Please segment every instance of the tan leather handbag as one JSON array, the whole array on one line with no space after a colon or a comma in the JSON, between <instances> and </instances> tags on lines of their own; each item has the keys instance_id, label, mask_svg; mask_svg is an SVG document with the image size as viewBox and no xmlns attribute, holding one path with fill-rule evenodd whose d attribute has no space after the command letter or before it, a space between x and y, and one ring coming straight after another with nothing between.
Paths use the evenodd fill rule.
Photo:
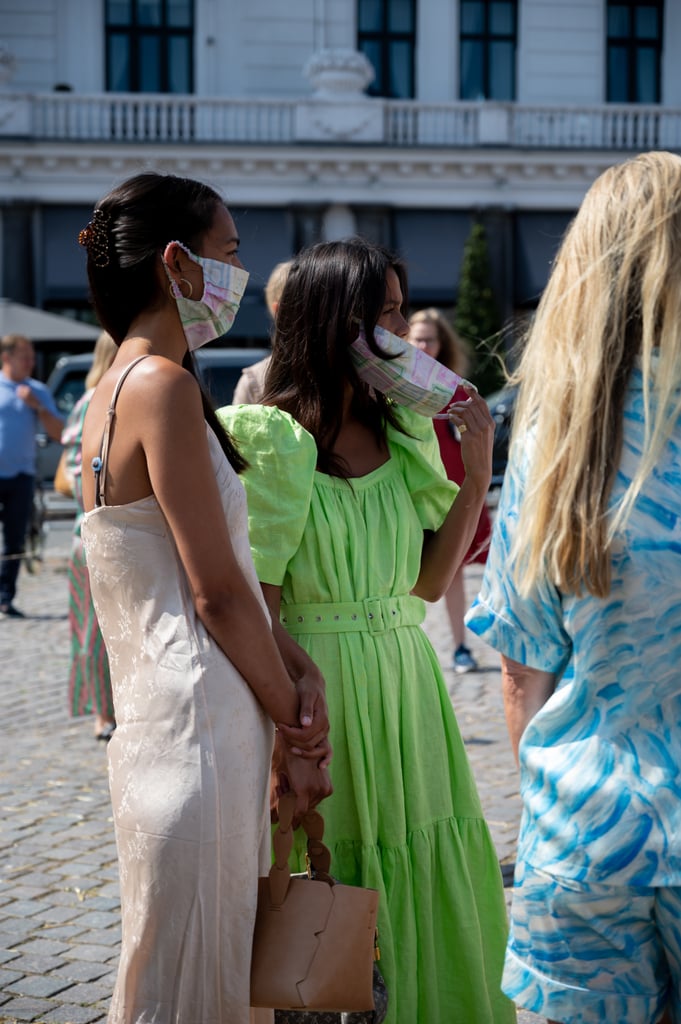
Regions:
<instances>
[{"instance_id":1,"label":"tan leather handbag","mask_svg":"<svg viewBox=\"0 0 681 1024\"><path fill-rule=\"evenodd\" d=\"M287 861L293 845L292 819L295 803L294 794L288 794L279 800L279 824L273 838L275 860L268 876L259 879L258 901L251 966L251 1006L258 1007L335 1011L361 1011L374 1009L373 980L378 892L372 889L343 885L329 876L330 853L322 841L324 826L323 818L316 810L305 816L302 825L308 837L309 875L291 875Z\"/></svg>"},{"instance_id":2,"label":"tan leather handbag","mask_svg":"<svg viewBox=\"0 0 681 1024\"><path fill-rule=\"evenodd\" d=\"M63 451L60 458L55 475L53 486L55 491L67 497L73 497L74 492L73 485L73 478L67 468L66 451Z\"/></svg>"}]
</instances>

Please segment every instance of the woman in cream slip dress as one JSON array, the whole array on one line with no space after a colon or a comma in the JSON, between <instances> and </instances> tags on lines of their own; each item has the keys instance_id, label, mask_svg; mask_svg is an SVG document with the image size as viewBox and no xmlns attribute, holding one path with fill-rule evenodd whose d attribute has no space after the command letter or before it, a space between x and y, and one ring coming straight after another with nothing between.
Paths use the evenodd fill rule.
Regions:
<instances>
[{"instance_id":1,"label":"woman in cream slip dress","mask_svg":"<svg viewBox=\"0 0 681 1024\"><path fill-rule=\"evenodd\" d=\"M269 869L269 817L265 815L274 728L250 688L208 634L195 613L189 585L163 515L153 495L128 505L108 507L104 502L84 516L82 532L88 554L99 621L108 650L115 650L114 695L118 727L109 745L109 771L121 884L123 944L118 979L109 1020L167 1020L227 1023L220 1000L247 1001L251 949L231 940L252 930L255 894L252 879L255 864L262 875ZM258 599L265 605L250 555L245 492L209 428L210 451L236 556ZM98 489L103 500L106 486L107 439L105 435ZM133 988L137 1007L128 1006L128 988ZM255 762L262 767L260 774L242 770ZM127 374L122 374L111 404L115 410L117 394ZM158 992L166 993L167 1006L158 1005ZM125 608L136 608L136 616L125 616Z\"/></svg>"},{"instance_id":2,"label":"woman in cream slip dress","mask_svg":"<svg viewBox=\"0 0 681 1024\"><path fill-rule=\"evenodd\" d=\"M239 261L237 228L219 196L205 185L175 176L148 173L126 180L99 203L80 240L88 251L88 275L97 314L120 350L92 396L83 429L83 537L96 611L109 656L117 729L108 747L109 776L120 873L122 948L108 1024L246 1024L273 1020L272 1011L250 1010L250 963L258 878L269 866L269 784L275 722L293 725L303 743L278 742L284 776L296 794L299 815L330 791L323 762L330 756L325 702L308 674L305 695L282 661L250 554L245 493L237 475L245 464L199 388L187 352L230 328L247 276Z\"/></svg>"}]
</instances>

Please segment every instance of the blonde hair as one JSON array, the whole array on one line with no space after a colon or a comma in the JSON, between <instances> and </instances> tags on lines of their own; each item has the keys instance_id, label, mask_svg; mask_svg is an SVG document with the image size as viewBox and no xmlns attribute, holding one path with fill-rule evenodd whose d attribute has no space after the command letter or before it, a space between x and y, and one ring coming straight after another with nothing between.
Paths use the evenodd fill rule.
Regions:
<instances>
[{"instance_id":1,"label":"blonde hair","mask_svg":"<svg viewBox=\"0 0 681 1024\"><path fill-rule=\"evenodd\" d=\"M442 312L433 307L414 312L409 318L408 322L410 327L417 323L425 323L432 324L436 329L439 345L439 350L435 359L462 377L466 377L470 371L471 355L467 345L446 319Z\"/></svg>"},{"instance_id":2,"label":"blonde hair","mask_svg":"<svg viewBox=\"0 0 681 1024\"><path fill-rule=\"evenodd\" d=\"M601 598L610 592L612 537L626 522L681 413L681 301L681 157L653 151L606 170L592 185L563 241L514 378L520 386L511 445L520 449L532 437L532 454L512 552L521 594L545 575L564 592L579 593L584 589ZM624 401L631 371L638 358L643 375L644 453L621 500L609 516L609 502L622 451Z\"/></svg>"},{"instance_id":3,"label":"blonde hair","mask_svg":"<svg viewBox=\"0 0 681 1024\"><path fill-rule=\"evenodd\" d=\"M290 268L293 262L292 259L277 264L272 271L265 286L265 299L270 315L274 318L278 304L286 282Z\"/></svg>"},{"instance_id":4,"label":"blonde hair","mask_svg":"<svg viewBox=\"0 0 681 1024\"><path fill-rule=\"evenodd\" d=\"M93 360L91 368L85 380L85 389L89 390L97 385L101 378L111 365L118 350L117 346L110 334L102 330L95 344L93 352Z\"/></svg>"}]
</instances>

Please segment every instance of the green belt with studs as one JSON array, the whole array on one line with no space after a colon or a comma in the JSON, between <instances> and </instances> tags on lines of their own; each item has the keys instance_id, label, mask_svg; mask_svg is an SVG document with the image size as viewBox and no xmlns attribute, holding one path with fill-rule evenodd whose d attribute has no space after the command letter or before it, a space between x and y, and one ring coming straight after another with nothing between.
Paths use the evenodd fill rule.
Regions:
<instances>
[{"instance_id":1,"label":"green belt with studs","mask_svg":"<svg viewBox=\"0 0 681 1024\"><path fill-rule=\"evenodd\" d=\"M392 597L373 597L354 602L295 604L282 604L280 616L281 623L291 635L351 632L355 631L380 633L404 626L416 626L423 623L426 612L425 601L410 594Z\"/></svg>"}]
</instances>

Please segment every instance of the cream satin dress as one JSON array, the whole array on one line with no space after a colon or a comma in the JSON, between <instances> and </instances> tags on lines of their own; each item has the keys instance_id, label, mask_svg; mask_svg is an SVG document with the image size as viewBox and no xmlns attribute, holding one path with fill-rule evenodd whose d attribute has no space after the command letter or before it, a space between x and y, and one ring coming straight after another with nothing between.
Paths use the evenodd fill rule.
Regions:
<instances>
[{"instance_id":1,"label":"cream satin dress","mask_svg":"<svg viewBox=\"0 0 681 1024\"><path fill-rule=\"evenodd\" d=\"M269 774L274 728L246 682L210 636L196 615L189 584L166 521L154 495L119 507L104 504L108 427L104 437L98 488L101 504L84 516L82 531L96 610L109 654L117 728L108 746L109 776L119 862L122 915L122 952L109 1020L111 1024L238 1024L272 1019L271 1011L250 1012L249 1005L250 952L259 876L269 869ZM253 591L265 607L250 555L245 492L212 431L207 427L211 456L236 557ZM126 374L119 381L112 398L109 423L113 418L117 396Z\"/></svg>"}]
</instances>

